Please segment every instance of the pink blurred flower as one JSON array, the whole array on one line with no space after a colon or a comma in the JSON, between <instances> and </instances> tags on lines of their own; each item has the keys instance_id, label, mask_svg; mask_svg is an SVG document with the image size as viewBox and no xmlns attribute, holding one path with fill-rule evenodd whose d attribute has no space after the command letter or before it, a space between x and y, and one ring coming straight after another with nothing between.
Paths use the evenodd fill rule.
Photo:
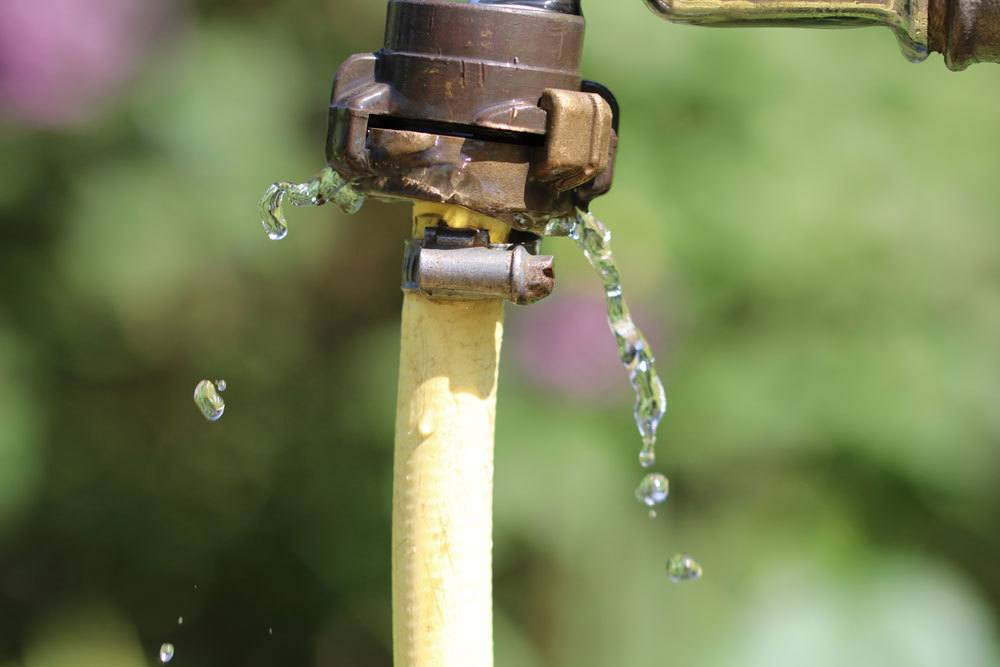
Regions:
<instances>
[{"instance_id":1,"label":"pink blurred flower","mask_svg":"<svg viewBox=\"0 0 1000 667\"><path fill-rule=\"evenodd\" d=\"M140 59L148 47L156 25L165 16L159 0L3 0L0 4L0 113L36 127L64 127L77 125L91 118L108 104L108 99L136 69Z\"/></svg>"},{"instance_id":2,"label":"pink blurred flower","mask_svg":"<svg viewBox=\"0 0 1000 667\"><path fill-rule=\"evenodd\" d=\"M515 357L524 377L541 389L558 393L573 400L596 403L627 402L632 400L626 373L620 363L615 344L607 323L605 302L598 291L592 296L557 291L555 295L536 308L527 309L514 318L512 339ZM648 338L662 365L666 352L662 347L662 337L642 311L633 305L633 316Z\"/></svg>"}]
</instances>

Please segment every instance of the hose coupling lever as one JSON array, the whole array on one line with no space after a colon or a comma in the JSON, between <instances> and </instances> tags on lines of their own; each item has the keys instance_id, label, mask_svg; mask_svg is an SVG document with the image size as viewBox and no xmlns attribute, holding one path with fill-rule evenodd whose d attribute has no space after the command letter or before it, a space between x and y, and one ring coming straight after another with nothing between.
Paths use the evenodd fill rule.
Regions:
<instances>
[{"instance_id":1,"label":"hose coupling lever","mask_svg":"<svg viewBox=\"0 0 1000 667\"><path fill-rule=\"evenodd\" d=\"M525 241L502 244L490 244L487 230L431 227L425 230L423 239L413 239L406 242L403 264L402 288L406 291L418 291L433 299L505 299L519 305L532 304L552 294L555 282L552 256L537 255L538 238L527 234Z\"/></svg>"}]
</instances>

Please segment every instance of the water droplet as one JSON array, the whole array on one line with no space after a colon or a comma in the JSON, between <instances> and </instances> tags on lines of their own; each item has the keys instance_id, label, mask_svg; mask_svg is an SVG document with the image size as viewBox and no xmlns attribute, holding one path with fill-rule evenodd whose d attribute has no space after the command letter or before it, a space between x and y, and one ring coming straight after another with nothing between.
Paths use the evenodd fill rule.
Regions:
<instances>
[{"instance_id":1,"label":"water droplet","mask_svg":"<svg viewBox=\"0 0 1000 667\"><path fill-rule=\"evenodd\" d=\"M205 418L210 421L214 422L219 420L223 416L225 409L225 404L223 399L220 395L217 387L211 380L202 380L197 385L194 392L194 401Z\"/></svg>"},{"instance_id":2,"label":"water droplet","mask_svg":"<svg viewBox=\"0 0 1000 667\"><path fill-rule=\"evenodd\" d=\"M664 475L657 473L653 473L644 477L636 489L635 496L638 501L648 507L652 507L661 504L667 500L669 496L669 481Z\"/></svg>"},{"instance_id":3,"label":"water droplet","mask_svg":"<svg viewBox=\"0 0 1000 667\"><path fill-rule=\"evenodd\" d=\"M177 620L177 624L179 625L183 625L184 621L184 618L181 616L179 616Z\"/></svg>"},{"instance_id":4,"label":"water droplet","mask_svg":"<svg viewBox=\"0 0 1000 667\"><path fill-rule=\"evenodd\" d=\"M676 555L667 562L666 568L668 576L671 582L675 583L679 583L687 581L697 581L702 577L703 571L701 565L697 563L694 559L686 555Z\"/></svg>"},{"instance_id":5,"label":"water droplet","mask_svg":"<svg viewBox=\"0 0 1000 667\"><path fill-rule=\"evenodd\" d=\"M174 658L175 650L173 644L166 642L161 645L159 652L159 658L162 664L169 662Z\"/></svg>"},{"instance_id":6,"label":"water droplet","mask_svg":"<svg viewBox=\"0 0 1000 667\"><path fill-rule=\"evenodd\" d=\"M657 513L655 509L650 509L648 513L648 517L649 519L653 519L657 518Z\"/></svg>"},{"instance_id":7,"label":"water droplet","mask_svg":"<svg viewBox=\"0 0 1000 667\"><path fill-rule=\"evenodd\" d=\"M227 387L227 382L223 379L217 379L213 381L216 386L217 391L221 393L226 391Z\"/></svg>"},{"instance_id":8,"label":"water droplet","mask_svg":"<svg viewBox=\"0 0 1000 667\"><path fill-rule=\"evenodd\" d=\"M351 214L356 213L364 203L366 197L352 186L330 167L326 167L314 177L304 183L282 182L271 184L258 204L261 221L268 238L272 240L282 240L288 235L288 227L282 208L286 202L296 206L321 206L329 202L335 203L346 213Z\"/></svg>"},{"instance_id":9,"label":"water droplet","mask_svg":"<svg viewBox=\"0 0 1000 667\"><path fill-rule=\"evenodd\" d=\"M268 633L269 635L273 635L273 628L269 627L268 629Z\"/></svg>"}]
</instances>

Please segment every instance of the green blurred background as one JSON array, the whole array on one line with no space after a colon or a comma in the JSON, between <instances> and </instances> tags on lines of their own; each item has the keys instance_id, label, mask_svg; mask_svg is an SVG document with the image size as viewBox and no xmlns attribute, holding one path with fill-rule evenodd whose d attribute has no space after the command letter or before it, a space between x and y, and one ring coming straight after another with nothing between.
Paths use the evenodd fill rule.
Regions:
<instances>
[{"instance_id":1,"label":"green blurred background","mask_svg":"<svg viewBox=\"0 0 1000 667\"><path fill-rule=\"evenodd\" d=\"M904 62L889 31L712 31L666 25L635 1L590 0L585 73L613 88L624 108L616 187L594 210L611 225L633 308L654 339L672 403L661 432L661 468L673 480L673 497L653 522L631 496L640 474L629 390L602 317L599 285L569 242L549 241L561 278L556 296L540 305L511 311L499 399L496 506L496 650L498 667L719 666L1000 666L1000 180L1000 66L950 74L936 55L920 67ZM0 656L1 667L129 667L154 664L161 641L174 642L177 666L390 666L389 561L391 453L398 337L400 240L408 233L407 207L373 204L351 219L326 209L292 211L289 239L267 242L255 216L255 201L273 179L303 179L321 166L330 77L345 56L380 46L385 3L372 0L145 0L7 0L0 9ZM201 378L225 377L228 412L217 425L205 422L190 399ZM677 551L694 554L706 568L699 584L670 585L662 566Z\"/></svg>"}]
</instances>

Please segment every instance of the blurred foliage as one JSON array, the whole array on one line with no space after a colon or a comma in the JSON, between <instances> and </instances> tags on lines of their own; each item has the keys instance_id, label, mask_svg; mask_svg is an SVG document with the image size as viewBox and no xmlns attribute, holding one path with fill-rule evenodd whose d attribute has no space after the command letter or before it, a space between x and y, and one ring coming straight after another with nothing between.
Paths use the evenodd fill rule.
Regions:
<instances>
[{"instance_id":1,"label":"blurred foliage","mask_svg":"<svg viewBox=\"0 0 1000 667\"><path fill-rule=\"evenodd\" d=\"M617 375L600 397L573 392L554 365L544 383L524 365L533 347L554 336L583 343L571 362L618 373L597 358L614 354L611 338L578 338L539 316L539 310L599 301L599 287L569 243L549 242L560 263L560 289L551 302L511 313L499 404L496 516L497 665L503 666L728 665L986 666L1000 664L1000 533L996 530L1000 501L1000 230L999 67L949 74L937 56L918 68L902 60L888 31L714 31L662 25L640 4L590 1L586 73L614 89L624 110L616 189L595 209L613 228L627 286L641 319L656 331L672 404L662 432L661 459L674 495L655 523L630 498L639 475L626 379ZM268 243L254 218L254 202L271 180L304 178L321 166L329 79L345 56L380 45L384 4L365 0L216 1L173 10L132 67L134 74L79 124L47 129L11 115L0 128L0 379L0 665L7 667L125 667L154 663L160 642L173 641L178 665L390 665L389 510L399 302L398 264L407 208L374 204L350 220L329 211L294 211L288 241ZM228 413L218 424L206 424L190 400L202 377L226 377ZM699 585L670 586L661 568L675 550L696 554L707 572ZM586 307L582 319L602 328L598 307Z\"/></svg>"}]
</instances>

